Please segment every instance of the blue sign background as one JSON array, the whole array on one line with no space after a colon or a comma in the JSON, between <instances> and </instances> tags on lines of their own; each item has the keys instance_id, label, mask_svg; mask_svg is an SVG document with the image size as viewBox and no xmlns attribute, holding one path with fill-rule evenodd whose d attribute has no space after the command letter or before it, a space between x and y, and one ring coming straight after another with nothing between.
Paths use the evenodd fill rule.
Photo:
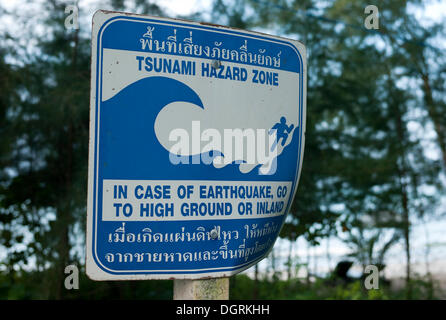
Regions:
<instances>
[{"instance_id":1,"label":"blue sign background","mask_svg":"<svg viewBox=\"0 0 446 320\"><path fill-rule=\"evenodd\" d=\"M163 20L119 16L109 19L100 29L97 40L96 101L95 108L96 115L94 148L93 217L93 233L91 246L95 262L105 272L111 274L198 274L214 272L237 272L257 262L271 249L287 214L269 218L250 219L177 221L153 221L149 222L133 221L119 222L102 220L103 179L142 180L287 181L293 181L291 195L294 193L297 183L301 153L303 117L303 61L298 50L289 42L232 30L178 22L167 22ZM144 78L128 86L109 100L102 102L102 65L103 49L107 48L134 51L144 51L138 43L146 23L156 27L159 38L167 38L175 27L178 36L193 31L194 40L204 46L223 41L227 48L233 50L238 49L242 40L249 39L250 50L257 51L264 48L281 55L281 66L270 66L274 69L299 73L300 99L295 103L299 111L298 128L293 131L292 141L278 158L276 174L270 175L259 175L257 169L245 174L240 173L237 163L218 169L206 164L174 165L169 161L169 152L160 145L155 136L153 124L159 111L169 103L177 101L189 102L200 108L204 107L198 93L180 81L160 76ZM220 237L215 240L209 239L210 231L218 226ZM144 143L152 146L150 150L139 147ZM292 200L290 196L285 213L289 210ZM122 104L130 106L123 111ZM247 61L241 63L257 65ZM176 52L177 56L187 56Z\"/></svg>"}]
</instances>

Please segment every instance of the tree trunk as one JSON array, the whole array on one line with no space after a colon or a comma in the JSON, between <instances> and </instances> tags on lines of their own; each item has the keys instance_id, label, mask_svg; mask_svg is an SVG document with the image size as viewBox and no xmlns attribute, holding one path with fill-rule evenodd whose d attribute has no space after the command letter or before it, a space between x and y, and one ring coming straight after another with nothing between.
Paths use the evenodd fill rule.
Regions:
<instances>
[{"instance_id":1,"label":"tree trunk","mask_svg":"<svg viewBox=\"0 0 446 320\"><path fill-rule=\"evenodd\" d=\"M60 227L59 236L60 234L59 241L57 247L58 259L56 265L56 269L57 275L55 278L57 282L56 284L55 299L60 300L64 298L66 289L64 284L65 276L65 267L69 265L70 258L69 257L70 246L69 243L69 228L68 221L67 217L70 213L62 209L58 211L58 230Z\"/></svg>"},{"instance_id":2,"label":"tree trunk","mask_svg":"<svg viewBox=\"0 0 446 320\"><path fill-rule=\"evenodd\" d=\"M71 105L65 106L66 117L69 121L66 139L62 141L60 148L63 161L60 167L64 181L61 181L62 187L64 191L64 196L61 204L57 210L57 217L58 221L57 226L58 233L60 234L59 241L57 246L58 260L56 264L57 275L56 278L57 280L55 296L56 299L64 299L65 287L64 283L65 275L64 271L70 262L70 254L69 231L73 218L72 198L73 170L74 152L73 148L75 131L72 115ZM71 65L73 75L76 76L77 68L78 42L79 42L78 33L79 30L75 30L73 36L73 45Z\"/></svg>"},{"instance_id":3,"label":"tree trunk","mask_svg":"<svg viewBox=\"0 0 446 320\"><path fill-rule=\"evenodd\" d=\"M274 252L274 247L271 251L271 263L272 275L272 279L274 280L276 276L276 258Z\"/></svg>"},{"instance_id":4,"label":"tree trunk","mask_svg":"<svg viewBox=\"0 0 446 320\"><path fill-rule=\"evenodd\" d=\"M288 262L288 268L287 277L288 281L291 280L292 276L292 256L293 242L291 239L289 245Z\"/></svg>"},{"instance_id":5,"label":"tree trunk","mask_svg":"<svg viewBox=\"0 0 446 320\"><path fill-rule=\"evenodd\" d=\"M255 265L254 274L254 283L253 294L253 298L254 300L258 299L259 289L258 269L258 264Z\"/></svg>"},{"instance_id":6,"label":"tree trunk","mask_svg":"<svg viewBox=\"0 0 446 320\"><path fill-rule=\"evenodd\" d=\"M407 184L405 180L407 176L407 167L405 153L405 146L404 144L407 139L405 127L402 119L403 115L398 104L395 108L396 114L396 126L400 144L400 153L399 162L397 159L397 165L400 183L401 195L401 203L403 219L403 225L402 223L404 237L406 261L406 298L410 300L412 296L411 279L411 261L410 238L410 214L408 204Z\"/></svg>"},{"instance_id":7,"label":"tree trunk","mask_svg":"<svg viewBox=\"0 0 446 320\"><path fill-rule=\"evenodd\" d=\"M408 206L407 193L404 186L402 186L402 195L403 217L403 226L405 247L406 261L406 298L411 300L412 296L411 273L411 261L410 238L410 218Z\"/></svg>"},{"instance_id":8,"label":"tree trunk","mask_svg":"<svg viewBox=\"0 0 446 320\"><path fill-rule=\"evenodd\" d=\"M306 267L307 271L306 280L308 286L310 283L310 261L311 263L310 254L310 243L307 243L307 260Z\"/></svg>"},{"instance_id":9,"label":"tree trunk","mask_svg":"<svg viewBox=\"0 0 446 320\"><path fill-rule=\"evenodd\" d=\"M410 212L408 202L409 202L407 186L408 172L408 166L406 158L406 144L408 140L406 126L403 119L404 112L403 112L402 107L398 101L391 101L392 109L395 118L396 132L399 142L397 152L399 153L396 159L396 169L398 172L401 201L402 217L402 229L404 240L406 260L406 274L405 278L406 288L406 299L411 299L412 295L411 278L411 270L410 225ZM389 96L393 96L393 88L395 88L395 83L390 70L387 71L388 79L388 84Z\"/></svg>"},{"instance_id":10,"label":"tree trunk","mask_svg":"<svg viewBox=\"0 0 446 320\"><path fill-rule=\"evenodd\" d=\"M440 113L438 112L437 107L434 101L432 92L430 84L429 75L426 73L422 74L423 86L422 88L424 93L424 99L428 113L430 118L433 123L435 132L436 132L439 146L442 153L442 157L445 169L446 167L446 128L443 124L440 117Z\"/></svg>"}]
</instances>

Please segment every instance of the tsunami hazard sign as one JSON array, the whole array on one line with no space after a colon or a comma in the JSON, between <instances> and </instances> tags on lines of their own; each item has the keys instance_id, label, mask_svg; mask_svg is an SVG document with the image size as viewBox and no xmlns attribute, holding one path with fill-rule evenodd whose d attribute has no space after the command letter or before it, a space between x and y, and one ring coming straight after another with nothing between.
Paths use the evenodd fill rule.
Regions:
<instances>
[{"instance_id":1,"label":"tsunami hazard sign","mask_svg":"<svg viewBox=\"0 0 446 320\"><path fill-rule=\"evenodd\" d=\"M186 21L112 12L99 11L93 16L87 238L87 274L94 280L146 279L191 279L228 276L247 269L265 257L273 247L295 196L303 159L306 104L306 68L305 47L300 42L258 33Z\"/></svg>"}]
</instances>

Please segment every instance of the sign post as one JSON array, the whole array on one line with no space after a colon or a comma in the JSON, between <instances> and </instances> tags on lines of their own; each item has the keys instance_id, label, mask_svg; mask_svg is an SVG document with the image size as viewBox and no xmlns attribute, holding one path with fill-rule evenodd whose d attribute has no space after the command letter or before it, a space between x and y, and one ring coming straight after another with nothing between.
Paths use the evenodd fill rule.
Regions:
<instances>
[{"instance_id":1,"label":"sign post","mask_svg":"<svg viewBox=\"0 0 446 320\"><path fill-rule=\"evenodd\" d=\"M174 300L229 300L229 278L212 278L214 279L194 280L174 280Z\"/></svg>"},{"instance_id":2,"label":"sign post","mask_svg":"<svg viewBox=\"0 0 446 320\"><path fill-rule=\"evenodd\" d=\"M300 42L258 33L187 21L104 11L97 11L93 17L88 200L87 235L87 275L94 280L127 280L172 279L184 294L175 289L175 298L193 297L228 298L228 277L253 266L269 253L280 232L295 195L302 165L305 130L306 96L306 65L305 48ZM224 285L224 291L208 290L213 284Z\"/></svg>"}]
</instances>

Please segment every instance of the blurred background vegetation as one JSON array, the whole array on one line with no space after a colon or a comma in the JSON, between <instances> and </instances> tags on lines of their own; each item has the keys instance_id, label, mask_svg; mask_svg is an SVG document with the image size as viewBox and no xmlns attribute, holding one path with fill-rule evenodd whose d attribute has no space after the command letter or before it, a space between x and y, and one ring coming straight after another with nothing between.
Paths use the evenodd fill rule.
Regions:
<instances>
[{"instance_id":1,"label":"blurred background vegetation","mask_svg":"<svg viewBox=\"0 0 446 320\"><path fill-rule=\"evenodd\" d=\"M172 299L173 281L93 282L85 276L84 262L89 113L91 15L100 8L209 22L278 35L302 41L307 46L308 64L307 130L303 169L296 197L281 234L280 246L262 263L247 272L231 278L231 299L436 299L445 297L441 279L433 275L429 267L432 243L426 243L421 257L414 256L413 243L415 227L427 222L442 223L446 221L444 194L446 159L446 96L445 21L426 21L418 17L426 2L419 0L393 0L373 1L379 10L379 30L364 29L364 9L370 1L264 0L226 0L202 1L186 14L171 14L163 1L127 0L35 1L0 1L0 203L0 299ZM316 272L307 257L295 247L304 239L308 250L330 244L326 239L333 239L344 244L349 251L333 263L328 249L323 272ZM365 290L361 270L370 264L377 265L381 271L380 290ZM399 247L398 267L404 277L398 284L385 273L389 250ZM64 267L75 263L80 269L80 289L68 291L64 287ZM68 30L64 27L66 5L75 3L79 9L80 29ZM413 269L414 260L426 261L423 274ZM443 269L446 265L445 241L436 242L443 255ZM353 264L360 270L356 277L347 272Z\"/></svg>"}]
</instances>

